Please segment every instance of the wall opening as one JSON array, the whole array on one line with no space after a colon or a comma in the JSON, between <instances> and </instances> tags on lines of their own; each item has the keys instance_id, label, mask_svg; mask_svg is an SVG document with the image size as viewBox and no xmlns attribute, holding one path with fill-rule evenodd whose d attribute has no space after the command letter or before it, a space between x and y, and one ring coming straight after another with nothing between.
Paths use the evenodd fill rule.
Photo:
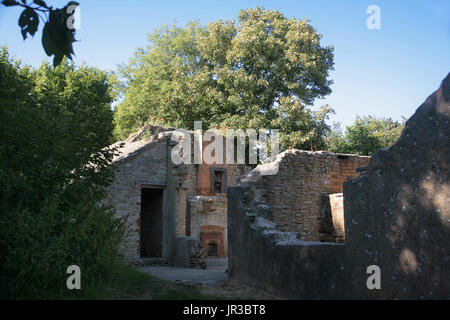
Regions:
<instances>
[{"instance_id":1,"label":"wall opening","mask_svg":"<svg viewBox=\"0 0 450 320\"><path fill-rule=\"evenodd\" d=\"M142 188L141 193L141 202L140 225L140 257L162 258L163 227L163 210L162 206L163 202L163 189Z\"/></svg>"},{"instance_id":2,"label":"wall opening","mask_svg":"<svg viewBox=\"0 0 450 320\"><path fill-rule=\"evenodd\" d=\"M190 200L189 202L187 198L186 203L186 208L185 225L185 235L187 236L191 236L191 205Z\"/></svg>"},{"instance_id":3,"label":"wall opening","mask_svg":"<svg viewBox=\"0 0 450 320\"><path fill-rule=\"evenodd\" d=\"M224 228L219 226L202 226L200 236L201 241L204 252L207 256L225 256L224 239Z\"/></svg>"},{"instance_id":4,"label":"wall opening","mask_svg":"<svg viewBox=\"0 0 450 320\"><path fill-rule=\"evenodd\" d=\"M207 255L210 256L218 256L218 248L217 243L216 243L212 241L208 243L208 251Z\"/></svg>"},{"instance_id":5,"label":"wall opening","mask_svg":"<svg viewBox=\"0 0 450 320\"><path fill-rule=\"evenodd\" d=\"M319 227L319 242L337 242L341 243L345 242L345 224L344 220L343 197L343 193L329 194L324 193L320 195L320 215L318 219Z\"/></svg>"},{"instance_id":6,"label":"wall opening","mask_svg":"<svg viewBox=\"0 0 450 320\"><path fill-rule=\"evenodd\" d=\"M227 185L227 170L228 169L224 168L211 167L211 191L216 194L219 193L224 193L226 189Z\"/></svg>"}]
</instances>

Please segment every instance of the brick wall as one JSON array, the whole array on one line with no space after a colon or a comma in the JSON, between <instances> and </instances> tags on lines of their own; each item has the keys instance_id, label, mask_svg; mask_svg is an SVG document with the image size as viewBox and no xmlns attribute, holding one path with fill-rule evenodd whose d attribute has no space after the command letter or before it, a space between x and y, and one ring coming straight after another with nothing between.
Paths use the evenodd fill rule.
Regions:
<instances>
[{"instance_id":1,"label":"brick wall","mask_svg":"<svg viewBox=\"0 0 450 320\"><path fill-rule=\"evenodd\" d=\"M348 155L340 154L336 154L335 162L331 169L331 183L328 187L328 193L343 193L343 183L351 178L355 177L357 174L356 168L361 167L368 164L370 157L364 156Z\"/></svg>"},{"instance_id":2,"label":"brick wall","mask_svg":"<svg viewBox=\"0 0 450 320\"><path fill-rule=\"evenodd\" d=\"M226 225L225 227L214 225L205 225L200 227L200 237L205 255L209 256L211 254L210 249L211 251L210 245L215 244L217 249L216 256L222 256L226 255L225 247L227 247L225 243L225 231Z\"/></svg>"},{"instance_id":3,"label":"brick wall","mask_svg":"<svg viewBox=\"0 0 450 320\"><path fill-rule=\"evenodd\" d=\"M188 198L190 215L190 224L191 228L190 232L190 236L197 238L202 240L203 248L207 254L207 240L211 238L205 233L217 232L218 229L222 234L222 244L221 255L227 255L227 197L223 194L213 196L192 196ZM215 238L217 235L213 235Z\"/></svg>"},{"instance_id":4,"label":"brick wall","mask_svg":"<svg viewBox=\"0 0 450 320\"><path fill-rule=\"evenodd\" d=\"M238 178L249 171L250 171L250 168L244 165L230 164L226 164L226 140L227 139L223 138L223 160L221 164L213 163L209 164L204 161L198 165L197 174L197 195L209 196L216 195L212 192L211 179L211 167L215 167L225 169L227 170L226 177L227 184L226 182L227 187L232 186L236 184ZM212 142L208 141L203 141L203 151ZM225 197L227 192L224 192Z\"/></svg>"},{"instance_id":5,"label":"brick wall","mask_svg":"<svg viewBox=\"0 0 450 320\"><path fill-rule=\"evenodd\" d=\"M206 226L210 226L222 228L223 232L222 236L223 240L221 246L220 255L227 255L227 205L226 192L222 193L213 193L211 189L211 167L226 168L226 173L227 187L236 185L238 178L250 171L250 168L244 165L228 164L210 164L203 163L198 165L196 180L197 182L197 195L188 197L190 233L189 235L201 239L204 246L205 253L207 253L207 245L204 239L210 237L219 235L206 235L200 230Z\"/></svg>"}]
</instances>

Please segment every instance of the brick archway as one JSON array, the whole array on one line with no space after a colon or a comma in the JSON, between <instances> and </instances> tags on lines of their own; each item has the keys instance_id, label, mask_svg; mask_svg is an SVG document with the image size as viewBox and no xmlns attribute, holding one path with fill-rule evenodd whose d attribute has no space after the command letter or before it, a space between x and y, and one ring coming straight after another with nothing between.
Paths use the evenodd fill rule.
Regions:
<instances>
[{"instance_id":1,"label":"brick archway","mask_svg":"<svg viewBox=\"0 0 450 320\"><path fill-rule=\"evenodd\" d=\"M200 237L205 255L210 256L224 256L224 227L219 226L215 225L209 225L205 226L200 226Z\"/></svg>"}]
</instances>

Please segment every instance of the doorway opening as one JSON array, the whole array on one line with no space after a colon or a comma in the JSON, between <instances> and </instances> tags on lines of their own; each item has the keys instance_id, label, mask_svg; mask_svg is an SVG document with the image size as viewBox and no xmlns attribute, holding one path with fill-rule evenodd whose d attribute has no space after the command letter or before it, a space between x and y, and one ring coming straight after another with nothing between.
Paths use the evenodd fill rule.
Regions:
<instances>
[{"instance_id":1,"label":"doorway opening","mask_svg":"<svg viewBox=\"0 0 450 320\"><path fill-rule=\"evenodd\" d=\"M163 212L162 208L163 200L163 189L142 188L141 193L141 202L140 225L140 256L147 258L162 258L163 227Z\"/></svg>"}]
</instances>

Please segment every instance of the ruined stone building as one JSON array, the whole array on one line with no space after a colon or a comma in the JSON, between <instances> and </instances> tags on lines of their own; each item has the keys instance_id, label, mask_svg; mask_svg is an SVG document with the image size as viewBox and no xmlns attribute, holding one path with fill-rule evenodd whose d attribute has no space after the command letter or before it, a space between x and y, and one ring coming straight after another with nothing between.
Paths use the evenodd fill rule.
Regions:
<instances>
[{"instance_id":1,"label":"ruined stone building","mask_svg":"<svg viewBox=\"0 0 450 320\"><path fill-rule=\"evenodd\" d=\"M250 194L251 200L255 207L255 217L265 216L264 222L270 224L279 231L286 232L292 237L307 241L317 241L340 242L345 241L344 219L342 187L344 182L358 174L356 169L367 164L371 157L346 154L337 154L324 151L313 152L298 150L288 150L278 155L273 162L259 166L246 177L244 182L257 176L258 180L254 193ZM265 171L276 172L276 174L265 174Z\"/></svg>"},{"instance_id":2,"label":"ruined stone building","mask_svg":"<svg viewBox=\"0 0 450 320\"><path fill-rule=\"evenodd\" d=\"M200 239L205 255L226 256L228 252L227 227L227 187L235 185L237 178L250 170L246 165L210 164L203 162L199 164L175 164L171 159L171 153L177 142L171 140L175 129L164 129L157 127L147 126L127 139L124 143L117 143L116 147L120 145L119 154L113 161L115 169L115 178L109 189L108 201L115 209L117 218L126 217L127 231L121 252L129 263L141 263L147 261L166 263L173 263L177 255L189 254L190 246L195 245L195 239ZM204 141L203 148L210 142ZM181 250L186 252L176 252Z\"/></svg>"},{"instance_id":3,"label":"ruined stone building","mask_svg":"<svg viewBox=\"0 0 450 320\"><path fill-rule=\"evenodd\" d=\"M175 130L147 126L127 139L119 149L119 155L112 161L116 169L114 181L109 189L109 202L114 206L117 217L126 217L128 227L126 237L121 251L127 261L132 263L159 262L188 266L192 264L192 251L198 238L206 256L228 256L228 246L227 188L237 184L239 179L250 171L249 166L234 164L208 164L204 161L199 164L174 164L171 158L171 153L177 142L171 140ZM271 190L264 194L265 204L258 207L264 213L267 207L267 217L278 230L287 232L296 238L311 241L320 241L343 242L345 238L343 211L342 185L344 181L357 175L356 169L368 163L369 157L321 152L313 152L293 150L280 154L272 165L279 165L279 173L274 175L265 175L260 190ZM203 141L203 150L210 142Z\"/></svg>"},{"instance_id":4,"label":"ruined stone building","mask_svg":"<svg viewBox=\"0 0 450 320\"><path fill-rule=\"evenodd\" d=\"M450 73L439 89L428 98L407 122L399 140L393 146L377 150L371 158L351 155L291 150L278 154L275 160L250 170L247 166L234 164L174 164L170 157L176 142L171 140L174 130L147 127L127 139L113 163L116 169L115 178L109 190L109 202L114 206L117 217L127 217L127 234L121 250L128 262L138 263L148 258L189 267L193 244L200 243L207 255L228 256L229 277L285 297L313 299L353 299L450 298L450 189L449 185L450 125ZM377 270L381 275L381 285L369 287L370 270Z\"/></svg>"},{"instance_id":5,"label":"ruined stone building","mask_svg":"<svg viewBox=\"0 0 450 320\"><path fill-rule=\"evenodd\" d=\"M340 156L320 152L316 153L294 150L280 154L274 162L257 167L246 175L239 184L228 189L229 277L287 298L304 299L450 299L450 177L449 173L450 147L450 73L437 91L430 95L407 122L399 140L393 145L375 152L367 165L360 167L358 176L345 182L342 190L340 174L345 174L356 162L362 164L368 160L347 158L351 165L341 163ZM343 195L343 216L341 204L335 204ZM331 234L331 226L340 231ZM265 171L277 173L272 175L264 175ZM326 192L331 200L326 201Z\"/></svg>"}]
</instances>

